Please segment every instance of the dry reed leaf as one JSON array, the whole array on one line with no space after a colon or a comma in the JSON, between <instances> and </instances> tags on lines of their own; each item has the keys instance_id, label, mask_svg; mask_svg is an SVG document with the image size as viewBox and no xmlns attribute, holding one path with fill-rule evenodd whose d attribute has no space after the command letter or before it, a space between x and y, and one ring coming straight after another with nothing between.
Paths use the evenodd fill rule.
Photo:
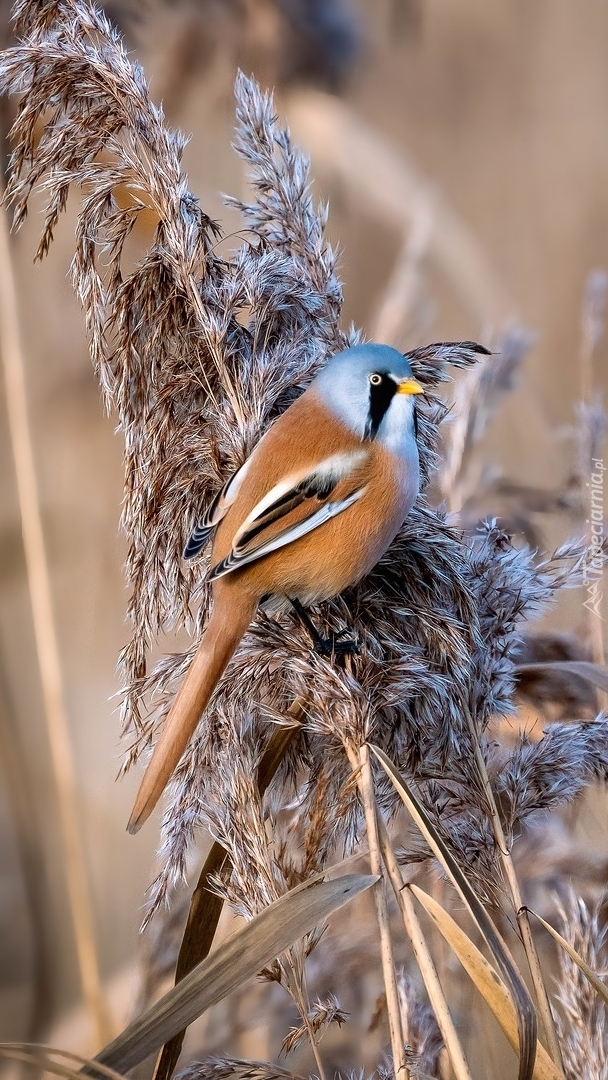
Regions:
<instances>
[{"instance_id":1,"label":"dry reed leaf","mask_svg":"<svg viewBox=\"0 0 608 1080\"><path fill-rule=\"evenodd\" d=\"M446 941L450 946L495 1017L512 1047L517 1053L518 1045L517 1020L509 991L498 973L462 929L440 903L414 883L406 887L411 891L427 912ZM533 1080L559 1080L560 1074L542 1044L537 1043Z\"/></svg>"},{"instance_id":2,"label":"dry reed leaf","mask_svg":"<svg viewBox=\"0 0 608 1080\"><path fill-rule=\"evenodd\" d=\"M569 942L549 923L545 919L530 908L529 911L540 922L583 973L601 998L604 1003L608 1005L608 988Z\"/></svg>"},{"instance_id":3,"label":"dry reed leaf","mask_svg":"<svg viewBox=\"0 0 608 1080\"><path fill-rule=\"evenodd\" d=\"M453 1021L434 962L421 926L416 914L412 900L404 881L384 823L380 821L379 836L383 861L386 868L412 949L446 1050L449 1056L455 1080L471 1080L470 1070Z\"/></svg>"},{"instance_id":4,"label":"dry reed leaf","mask_svg":"<svg viewBox=\"0 0 608 1080\"><path fill-rule=\"evenodd\" d=\"M376 882L376 876L346 875L328 882L306 882L270 905L222 944L159 1001L134 1021L114 1040L97 1055L95 1061L125 1072L137 1065L214 1004L221 1000L333 913Z\"/></svg>"},{"instance_id":5,"label":"dry reed leaf","mask_svg":"<svg viewBox=\"0 0 608 1080\"><path fill-rule=\"evenodd\" d=\"M386 754L372 743L371 748L385 770L412 817L463 900L494 958L508 986L516 1012L519 1037L519 1080L531 1080L533 1075L537 1036L537 1022L535 1009L524 982L508 949L482 904L436 827Z\"/></svg>"},{"instance_id":6,"label":"dry reed leaf","mask_svg":"<svg viewBox=\"0 0 608 1080\"><path fill-rule=\"evenodd\" d=\"M82 1072L84 1067L91 1076L102 1077L106 1080L125 1080L122 1075L111 1068L69 1051L57 1049L44 1044L38 1044L22 1042L6 1042L0 1044L0 1058L21 1062L69 1080L82 1080ZM55 1061L54 1057L65 1058L68 1064Z\"/></svg>"}]
</instances>

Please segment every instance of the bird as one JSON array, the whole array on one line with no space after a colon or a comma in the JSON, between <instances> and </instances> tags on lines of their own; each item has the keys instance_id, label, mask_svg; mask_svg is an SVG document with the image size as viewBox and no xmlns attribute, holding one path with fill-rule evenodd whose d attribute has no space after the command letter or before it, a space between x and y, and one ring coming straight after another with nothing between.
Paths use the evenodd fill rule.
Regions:
<instances>
[{"instance_id":1,"label":"bird","mask_svg":"<svg viewBox=\"0 0 608 1080\"><path fill-rule=\"evenodd\" d=\"M370 343L352 346L332 356L303 393L268 428L242 466L224 484L192 532L183 554L186 559L197 557L211 540L210 580L213 604L211 614L195 655L170 710L143 777L127 828L135 834L151 814L194 732L227 665L261 604L272 604L274 610L288 610L290 603L304 618L318 645L329 645L315 630L305 608L333 597L368 574L389 547L416 500L420 484L415 398L425 390L415 378L407 356L387 345ZM339 647L333 638L326 652Z\"/></svg>"}]
</instances>

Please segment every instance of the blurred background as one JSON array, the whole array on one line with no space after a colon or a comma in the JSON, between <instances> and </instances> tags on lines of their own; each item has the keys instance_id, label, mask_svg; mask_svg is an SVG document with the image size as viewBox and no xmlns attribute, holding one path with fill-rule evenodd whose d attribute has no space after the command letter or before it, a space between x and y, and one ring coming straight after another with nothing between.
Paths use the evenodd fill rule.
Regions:
<instances>
[{"instance_id":1,"label":"blurred background","mask_svg":"<svg viewBox=\"0 0 608 1080\"><path fill-rule=\"evenodd\" d=\"M234 76L239 66L276 91L277 108L311 158L315 197L330 200L329 238L338 246L345 296L344 323L354 322L366 335L406 349L430 340L472 338L497 346L508 329L516 341L513 380L476 449L477 464L458 507L472 519L496 513L545 548L585 528L585 503L572 495L577 471L577 404L606 389L608 345L600 327L608 264L608 5L600 0L359 0L136 0L105 5L148 77L154 101L163 102L168 121L191 135L184 162L191 189L228 235L240 227L237 216L224 208L220 193L247 194L243 167L231 148ZM138 776L114 781L121 762L115 663L125 639L124 543L118 528L122 494L121 438L105 413L89 359L82 318L69 281L76 200L72 198L46 260L32 265L41 222L34 212L12 245L44 530L102 974L117 1024L129 1015L136 997L142 945L138 935L147 885L153 879L158 817L134 839L124 832ZM0 398L0 1040L34 1037L86 1052L93 1048L78 1011L79 981L34 637L13 463L2 387ZM579 590L554 611L545 628L568 635L568 648L596 654ZM597 807L578 817L579 840L602 859L608 849ZM9 5L1 0L3 43L10 42ZM10 124L11 105L4 102L0 116L4 137Z\"/></svg>"}]
</instances>

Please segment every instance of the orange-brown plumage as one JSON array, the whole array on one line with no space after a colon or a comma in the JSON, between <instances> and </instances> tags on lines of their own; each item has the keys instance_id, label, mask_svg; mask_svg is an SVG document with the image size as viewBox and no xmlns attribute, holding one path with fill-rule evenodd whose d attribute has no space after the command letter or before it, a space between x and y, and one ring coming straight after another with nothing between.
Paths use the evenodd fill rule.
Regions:
<instances>
[{"instance_id":1,"label":"orange-brown plumage","mask_svg":"<svg viewBox=\"0 0 608 1080\"><path fill-rule=\"evenodd\" d=\"M418 460L413 423L413 406L396 398L420 392L403 357L384 346L364 346L341 353L301 397L271 426L238 475L224 488L224 497L208 530L214 529L211 564L213 611L197 652L171 709L143 779L128 826L130 832L137 831L158 801L224 670L251 621L263 596L295 598L306 605L334 596L369 572L389 545L411 507L418 490ZM369 415L366 419L363 375L370 383L380 366L387 405L370 391ZM284 545L264 554L265 545L278 542ZM377 431L370 434L369 419L378 420ZM294 530L310 527L312 531L293 537ZM336 371L337 389L328 381ZM393 418L383 429L384 417Z\"/></svg>"},{"instance_id":2,"label":"orange-brown plumage","mask_svg":"<svg viewBox=\"0 0 608 1080\"><path fill-rule=\"evenodd\" d=\"M406 514L397 495L400 462L377 444L369 443L364 450L365 460L333 490L332 498L339 499L354 487L366 485L368 490L354 505L323 525L323 547L334 553L331 562L320 559L320 534L313 532L263 559L235 572L240 588L251 590L259 597L279 592L312 603L335 595L359 579L374 566L396 533ZM258 447L259 457L255 462L260 467L241 490L234 503L218 526L212 549L212 566L228 555L237 528L264 494L281 479L287 462L296 460L303 473L320 460L341 452L362 452L361 442L342 424L335 421L313 393L302 395L289 410L291 422L287 429L279 423L271 427ZM307 507L300 506L282 520L283 527L304 517ZM303 583L310 584L310 590L302 590ZM380 521L386 528L377 529Z\"/></svg>"}]
</instances>

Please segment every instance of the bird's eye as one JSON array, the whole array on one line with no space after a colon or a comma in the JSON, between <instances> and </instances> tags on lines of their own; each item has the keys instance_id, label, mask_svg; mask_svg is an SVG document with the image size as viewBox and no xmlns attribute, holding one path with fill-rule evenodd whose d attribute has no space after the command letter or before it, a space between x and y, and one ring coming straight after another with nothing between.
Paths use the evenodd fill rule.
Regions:
<instances>
[{"instance_id":1,"label":"bird's eye","mask_svg":"<svg viewBox=\"0 0 608 1080\"><path fill-rule=\"evenodd\" d=\"M372 386L377 386L381 384L382 380L382 376L377 373L372 373L369 377L369 381Z\"/></svg>"}]
</instances>

